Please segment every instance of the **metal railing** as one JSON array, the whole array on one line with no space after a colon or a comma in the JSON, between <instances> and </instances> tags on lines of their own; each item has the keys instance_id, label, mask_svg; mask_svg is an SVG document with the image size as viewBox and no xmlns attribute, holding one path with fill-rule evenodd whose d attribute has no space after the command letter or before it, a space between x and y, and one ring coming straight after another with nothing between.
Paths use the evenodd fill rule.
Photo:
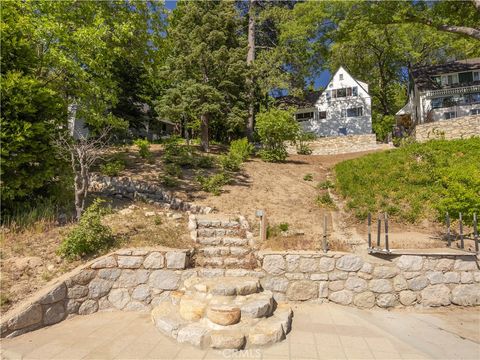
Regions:
<instances>
[{"instance_id":1,"label":"metal railing","mask_svg":"<svg viewBox=\"0 0 480 360\"><path fill-rule=\"evenodd\" d=\"M474 91L480 91L480 86L478 85L475 85L471 86L457 87L444 89L430 90L423 92L422 95L428 96L449 95L468 93Z\"/></svg>"}]
</instances>

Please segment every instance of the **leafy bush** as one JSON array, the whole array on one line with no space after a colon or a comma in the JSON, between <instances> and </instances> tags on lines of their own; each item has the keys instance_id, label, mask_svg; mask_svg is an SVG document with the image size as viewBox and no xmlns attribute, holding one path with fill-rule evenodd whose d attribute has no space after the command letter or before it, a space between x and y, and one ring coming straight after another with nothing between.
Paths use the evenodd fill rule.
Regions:
<instances>
[{"instance_id":1,"label":"leafy bush","mask_svg":"<svg viewBox=\"0 0 480 360\"><path fill-rule=\"evenodd\" d=\"M289 227L289 224L287 223L280 223L279 226L280 230L284 232L284 231L288 231Z\"/></svg>"},{"instance_id":2,"label":"leafy bush","mask_svg":"<svg viewBox=\"0 0 480 360\"><path fill-rule=\"evenodd\" d=\"M310 172L309 174L306 174L303 178L304 181L313 181L313 176Z\"/></svg>"},{"instance_id":3,"label":"leafy bush","mask_svg":"<svg viewBox=\"0 0 480 360\"><path fill-rule=\"evenodd\" d=\"M309 155L313 152L311 148L308 144L308 142L314 140L315 138L315 134L311 133L307 133L302 131L301 130L297 136L296 141L297 154L304 155Z\"/></svg>"},{"instance_id":4,"label":"leafy bush","mask_svg":"<svg viewBox=\"0 0 480 360\"><path fill-rule=\"evenodd\" d=\"M213 194L217 196L220 195L222 187L230 182L230 177L226 172L223 172L213 175L207 177L207 176L200 175L195 178L200 183L202 190Z\"/></svg>"},{"instance_id":5,"label":"leafy bush","mask_svg":"<svg viewBox=\"0 0 480 360\"><path fill-rule=\"evenodd\" d=\"M176 164L172 163L167 163L169 164L165 164L164 169L166 174L177 178L182 178L182 170L180 166Z\"/></svg>"},{"instance_id":6,"label":"leafy bush","mask_svg":"<svg viewBox=\"0 0 480 360\"><path fill-rule=\"evenodd\" d=\"M334 184L329 180L326 180L326 181L318 183L317 186L317 188L326 190L324 189L334 188Z\"/></svg>"},{"instance_id":7,"label":"leafy bush","mask_svg":"<svg viewBox=\"0 0 480 360\"><path fill-rule=\"evenodd\" d=\"M118 176L120 172L124 170L125 168L125 163L120 160L113 160L101 165L100 168L101 173L108 176Z\"/></svg>"},{"instance_id":8,"label":"leafy bush","mask_svg":"<svg viewBox=\"0 0 480 360\"><path fill-rule=\"evenodd\" d=\"M148 140L144 139L137 139L133 142L138 148L140 157L144 159L148 159L152 157L152 153L150 151L150 144Z\"/></svg>"},{"instance_id":9,"label":"leafy bush","mask_svg":"<svg viewBox=\"0 0 480 360\"><path fill-rule=\"evenodd\" d=\"M335 169L338 189L347 199L347 206L354 211L359 219L365 218L369 212L391 212L401 220L414 223L424 218L443 221L447 210L453 218L461 212L466 223L471 224L474 212L480 213L480 166L477 158L480 153L480 137L466 140L433 140L422 144L416 143L407 144L397 149L379 153L370 154L357 159L345 161L336 165Z\"/></svg>"},{"instance_id":10,"label":"leafy bush","mask_svg":"<svg viewBox=\"0 0 480 360\"><path fill-rule=\"evenodd\" d=\"M288 156L287 150L285 149L277 148L279 149L263 149L258 152L258 153L263 161L270 162L281 162L285 160Z\"/></svg>"},{"instance_id":11,"label":"leafy bush","mask_svg":"<svg viewBox=\"0 0 480 360\"><path fill-rule=\"evenodd\" d=\"M173 187L177 187L179 182L178 181L176 178L169 175L163 175L161 176L160 177L160 182L163 186L172 188Z\"/></svg>"},{"instance_id":12,"label":"leafy bush","mask_svg":"<svg viewBox=\"0 0 480 360\"><path fill-rule=\"evenodd\" d=\"M195 166L199 168L210 169L208 168L213 168L215 165L215 160L213 157L209 156L199 156L195 158Z\"/></svg>"},{"instance_id":13,"label":"leafy bush","mask_svg":"<svg viewBox=\"0 0 480 360\"><path fill-rule=\"evenodd\" d=\"M241 139L235 140L230 143L230 147L229 152L232 156L240 158L242 162L245 162L252 155L254 151L254 147L253 145L249 143L247 138L243 138Z\"/></svg>"},{"instance_id":14,"label":"leafy bush","mask_svg":"<svg viewBox=\"0 0 480 360\"><path fill-rule=\"evenodd\" d=\"M287 157L286 145L285 142L290 141L294 141L299 131L299 125L294 119L292 111L281 110L276 108L272 108L267 111L258 114L256 127L259 136L262 142L263 148L260 154L261 158L265 161L273 162L284 161Z\"/></svg>"},{"instance_id":15,"label":"leafy bush","mask_svg":"<svg viewBox=\"0 0 480 360\"><path fill-rule=\"evenodd\" d=\"M241 158L230 153L228 153L228 154L220 156L220 164L221 168L225 171L230 171L235 172L239 171L241 166L242 162Z\"/></svg>"},{"instance_id":16,"label":"leafy bush","mask_svg":"<svg viewBox=\"0 0 480 360\"><path fill-rule=\"evenodd\" d=\"M101 251L106 250L114 244L114 237L110 228L101 223L101 218L111 210L103 206L104 200L96 199L84 212L78 224L68 234L59 247L58 252L63 256L70 259L95 254Z\"/></svg>"},{"instance_id":17,"label":"leafy bush","mask_svg":"<svg viewBox=\"0 0 480 360\"><path fill-rule=\"evenodd\" d=\"M322 206L333 207L334 205L334 204L333 200L328 192L325 193L317 196L318 197L314 201L318 204L316 205Z\"/></svg>"}]
</instances>

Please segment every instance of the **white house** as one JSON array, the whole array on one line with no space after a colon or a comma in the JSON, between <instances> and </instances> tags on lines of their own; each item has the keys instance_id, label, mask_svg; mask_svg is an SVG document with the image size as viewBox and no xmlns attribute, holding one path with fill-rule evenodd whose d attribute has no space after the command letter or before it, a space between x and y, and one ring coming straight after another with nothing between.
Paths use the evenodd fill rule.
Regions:
<instances>
[{"instance_id":1,"label":"white house","mask_svg":"<svg viewBox=\"0 0 480 360\"><path fill-rule=\"evenodd\" d=\"M296 118L300 123L303 129L307 132L313 133L318 136L330 136L353 135L368 134L372 133L371 108L371 98L368 92L368 85L354 78L341 66L333 76L324 91L320 93L314 102L304 104L296 113Z\"/></svg>"},{"instance_id":2,"label":"white house","mask_svg":"<svg viewBox=\"0 0 480 360\"><path fill-rule=\"evenodd\" d=\"M444 64L432 66L418 66L411 69L409 75L409 97L408 102L402 109L397 112L397 123L408 128L416 125L435 121L448 120L459 117L480 114L480 57L471 59L454 61Z\"/></svg>"}]
</instances>

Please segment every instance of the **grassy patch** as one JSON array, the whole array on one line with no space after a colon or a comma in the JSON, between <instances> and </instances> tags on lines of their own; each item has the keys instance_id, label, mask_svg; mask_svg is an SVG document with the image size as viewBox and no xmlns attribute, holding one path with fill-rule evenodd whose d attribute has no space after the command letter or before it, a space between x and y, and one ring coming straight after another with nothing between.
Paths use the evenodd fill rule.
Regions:
<instances>
[{"instance_id":1,"label":"grassy patch","mask_svg":"<svg viewBox=\"0 0 480 360\"><path fill-rule=\"evenodd\" d=\"M360 220L366 218L368 212L385 211L396 218L413 224L423 218L442 221L447 211L454 217L458 216L461 211L467 223L471 223L474 212L480 213L480 137L466 140L433 140L423 144L415 143L406 145L401 148L379 153L370 154L360 158L342 162L335 166L337 188L347 200L347 205Z\"/></svg>"}]
</instances>

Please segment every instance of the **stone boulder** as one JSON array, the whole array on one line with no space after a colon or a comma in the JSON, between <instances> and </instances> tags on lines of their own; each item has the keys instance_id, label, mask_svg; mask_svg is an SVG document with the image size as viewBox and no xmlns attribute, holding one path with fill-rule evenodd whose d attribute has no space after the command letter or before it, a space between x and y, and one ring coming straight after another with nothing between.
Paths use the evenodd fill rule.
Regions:
<instances>
[{"instance_id":1,"label":"stone boulder","mask_svg":"<svg viewBox=\"0 0 480 360\"><path fill-rule=\"evenodd\" d=\"M427 287L421 291L421 304L425 306L430 306L434 307L439 306L445 306L450 305L451 299L450 301L451 296L450 289L446 285L441 284L437 285L432 285Z\"/></svg>"},{"instance_id":2,"label":"stone boulder","mask_svg":"<svg viewBox=\"0 0 480 360\"><path fill-rule=\"evenodd\" d=\"M464 306L473 306L480 305L480 286L477 284L470 285L459 285L452 289L452 296L451 300L453 304Z\"/></svg>"},{"instance_id":3,"label":"stone boulder","mask_svg":"<svg viewBox=\"0 0 480 360\"><path fill-rule=\"evenodd\" d=\"M286 295L289 300L298 301L303 301L312 299L318 297L318 287L317 283L309 280L301 280L299 281L295 281L290 283L288 287Z\"/></svg>"},{"instance_id":4,"label":"stone boulder","mask_svg":"<svg viewBox=\"0 0 480 360\"><path fill-rule=\"evenodd\" d=\"M364 263L363 259L359 256L358 255L348 254L350 255L345 255L336 261L336 265L337 269L350 272L357 271L361 269Z\"/></svg>"},{"instance_id":5,"label":"stone boulder","mask_svg":"<svg viewBox=\"0 0 480 360\"><path fill-rule=\"evenodd\" d=\"M328 299L336 303L343 305L348 305L352 302L353 298L353 292L352 292L348 290L340 290L342 291L331 292L328 297Z\"/></svg>"}]
</instances>

